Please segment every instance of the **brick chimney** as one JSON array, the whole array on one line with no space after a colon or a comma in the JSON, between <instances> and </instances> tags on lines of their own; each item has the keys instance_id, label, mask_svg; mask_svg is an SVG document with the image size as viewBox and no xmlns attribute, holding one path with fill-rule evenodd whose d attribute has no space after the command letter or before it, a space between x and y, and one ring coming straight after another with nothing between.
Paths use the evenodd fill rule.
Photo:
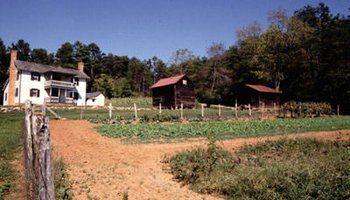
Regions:
<instances>
[{"instance_id":1,"label":"brick chimney","mask_svg":"<svg viewBox=\"0 0 350 200\"><path fill-rule=\"evenodd\" d=\"M80 72L84 72L84 63L83 62L79 62L78 65L78 69Z\"/></svg>"},{"instance_id":2,"label":"brick chimney","mask_svg":"<svg viewBox=\"0 0 350 200\"><path fill-rule=\"evenodd\" d=\"M11 50L10 64L9 69L9 82L8 99L8 105L15 105L15 96L16 86L17 70L15 64L15 60L17 60L17 50Z\"/></svg>"}]
</instances>

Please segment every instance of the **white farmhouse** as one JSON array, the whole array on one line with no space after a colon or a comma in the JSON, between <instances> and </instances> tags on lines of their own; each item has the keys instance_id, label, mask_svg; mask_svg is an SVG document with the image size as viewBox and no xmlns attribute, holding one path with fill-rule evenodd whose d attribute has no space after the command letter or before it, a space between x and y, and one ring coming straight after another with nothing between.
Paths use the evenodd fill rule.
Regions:
<instances>
[{"instance_id":1,"label":"white farmhouse","mask_svg":"<svg viewBox=\"0 0 350 200\"><path fill-rule=\"evenodd\" d=\"M86 83L89 78L90 77L83 72L84 68L84 64L82 62L78 63L78 69L66 68L35 63L17 60L17 51L13 50L11 52L11 57L9 69L9 77L5 84L3 89L4 93L3 98L4 105L14 105L23 104L27 99L31 100L34 104L53 103L72 104L70 105L84 106L86 99Z\"/></svg>"},{"instance_id":2,"label":"white farmhouse","mask_svg":"<svg viewBox=\"0 0 350 200\"><path fill-rule=\"evenodd\" d=\"M98 92L94 92L92 93L87 93L86 96L86 106L104 106L105 104L105 97L102 93Z\"/></svg>"}]
</instances>

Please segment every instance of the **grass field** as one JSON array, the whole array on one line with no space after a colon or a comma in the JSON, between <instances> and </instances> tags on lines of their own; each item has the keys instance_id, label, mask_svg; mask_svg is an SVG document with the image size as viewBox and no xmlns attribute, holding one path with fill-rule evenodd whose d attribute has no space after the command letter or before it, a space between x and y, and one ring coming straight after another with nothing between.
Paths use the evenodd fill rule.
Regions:
<instances>
[{"instance_id":1,"label":"grass field","mask_svg":"<svg viewBox=\"0 0 350 200\"><path fill-rule=\"evenodd\" d=\"M165 161L170 163L172 174L180 181L189 185L193 190L203 193L215 193L220 195L227 199L343 199L350 199L350 142L330 141L324 142L312 140L299 139L297 140L284 140L261 143L255 146L248 146L241 148L237 153L230 153L211 143L207 149L200 148L183 152Z\"/></svg>"},{"instance_id":2,"label":"grass field","mask_svg":"<svg viewBox=\"0 0 350 200\"><path fill-rule=\"evenodd\" d=\"M292 119L286 119L240 122L195 122L187 124L153 124L121 125L104 125L97 128L98 131L103 135L110 137L121 138L125 140L130 140L147 142L147 140L157 140L179 138L213 137L220 139L238 138L247 137L255 137L277 135L292 133L297 133L311 131L331 130L348 129L350 128L350 117L345 117L341 118L314 118Z\"/></svg>"},{"instance_id":3,"label":"grass field","mask_svg":"<svg viewBox=\"0 0 350 200\"><path fill-rule=\"evenodd\" d=\"M24 115L23 112L11 112L7 113L0 113L0 200L4 199L4 194L10 187L14 177L14 172L13 168L10 163L15 157L15 153L18 152L19 148L21 145L21 132Z\"/></svg>"},{"instance_id":4,"label":"grass field","mask_svg":"<svg viewBox=\"0 0 350 200\"><path fill-rule=\"evenodd\" d=\"M118 107L133 107L135 102L139 108L147 108L152 107L152 97L126 97L124 98L117 98L107 99L105 103L107 107L110 104L108 103L112 103L113 106Z\"/></svg>"}]
</instances>

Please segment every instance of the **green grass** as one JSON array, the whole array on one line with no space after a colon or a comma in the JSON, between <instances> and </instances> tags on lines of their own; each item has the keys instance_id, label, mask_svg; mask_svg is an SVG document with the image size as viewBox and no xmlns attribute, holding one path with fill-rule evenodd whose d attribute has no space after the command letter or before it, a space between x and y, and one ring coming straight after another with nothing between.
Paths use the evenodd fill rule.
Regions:
<instances>
[{"instance_id":1,"label":"green grass","mask_svg":"<svg viewBox=\"0 0 350 200\"><path fill-rule=\"evenodd\" d=\"M123 98L117 98L107 99L106 102L106 106L108 106L111 102L113 106L118 107L133 107L135 102L139 108L147 108L152 107L152 97L127 97Z\"/></svg>"},{"instance_id":2,"label":"green grass","mask_svg":"<svg viewBox=\"0 0 350 200\"><path fill-rule=\"evenodd\" d=\"M350 142L330 141L324 142L312 140L299 139L297 140L282 140L278 141L261 143L255 146L245 146L235 153L230 153L211 143L207 149L199 148L180 153L164 161L170 163L171 171L176 179L185 184L189 184L192 190L202 193L213 193L218 194L226 199L320 199L350 199Z\"/></svg>"},{"instance_id":3,"label":"green grass","mask_svg":"<svg viewBox=\"0 0 350 200\"><path fill-rule=\"evenodd\" d=\"M14 172L13 168L10 163L15 157L15 153L18 152L19 148L21 145L21 135L22 125L24 117L24 112L15 111L17 112L0 113L0 200L4 198L5 193L10 187L14 177Z\"/></svg>"},{"instance_id":4,"label":"green grass","mask_svg":"<svg viewBox=\"0 0 350 200\"><path fill-rule=\"evenodd\" d=\"M187 124L148 124L126 125L104 125L97 128L97 129L101 134L109 137L120 138L128 140L132 139L136 141L139 140L145 141L149 140L181 138L187 138L206 137L210 136L219 139L223 139L249 137L255 137L277 135L312 131L350 129L350 117L344 117L342 118L316 118L294 119L283 119L259 121L237 122L195 122Z\"/></svg>"}]
</instances>

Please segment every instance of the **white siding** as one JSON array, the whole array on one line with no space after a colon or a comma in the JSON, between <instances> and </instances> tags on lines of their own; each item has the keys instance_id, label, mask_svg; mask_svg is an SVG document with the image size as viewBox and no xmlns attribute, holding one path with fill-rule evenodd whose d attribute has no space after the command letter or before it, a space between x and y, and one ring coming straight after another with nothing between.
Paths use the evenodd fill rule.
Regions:
<instances>
[{"instance_id":1,"label":"white siding","mask_svg":"<svg viewBox=\"0 0 350 200\"><path fill-rule=\"evenodd\" d=\"M45 83L49 78L44 75L45 74L40 74L40 81L35 80L31 80L31 72L27 71L22 71L20 75L18 80L16 80L16 88L18 88L18 95L15 99L15 104L21 103L22 105L26 100L30 100L35 104L43 104L45 100L45 98L48 98L50 94L47 93L45 89ZM77 101L77 105L82 107L85 103L86 97L86 80L81 78L79 80L79 85L74 87L74 91L79 93L79 98ZM4 105L8 105L8 96L9 84L7 84L3 94L4 95L3 99L3 103ZM37 89L41 92L40 93L39 97L30 97L30 90L32 89ZM63 77L62 78L63 81L71 82L71 76L68 75ZM5 95L7 92L7 100L5 100Z\"/></svg>"},{"instance_id":2,"label":"white siding","mask_svg":"<svg viewBox=\"0 0 350 200\"><path fill-rule=\"evenodd\" d=\"M9 85L7 82L7 84L4 91L3 96L3 104L4 106L8 105L8 95ZM4 98L7 97L6 99Z\"/></svg>"},{"instance_id":3,"label":"white siding","mask_svg":"<svg viewBox=\"0 0 350 200\"><path fill-rule=\"evenodd\" d=\"M103 94L101 94L96 97L91 99L87 99L86 104L88 106L104 106L105 104L105 98ZM94 101L92 100L95 99Z\"/></svg>"},{"instance_id":4,"label":"white siding","mask_svg":"<svg viewBox=\"0 0 350 200\"><path fill-rule=\"evenodd\" d=\"M83 106L85 105L86 95L86 80L80 78L79 81L79 85L75 87L75 92L78 92L79 94L79 98L77 102L78 107L79 106Z\"/></svg>"},{"instance_id":5,"label":"white siding","mask_svg":"<svg viewBox=\"0 0 350 200\"><path fill-rule=\"evenodd\" d=\"M18 97L15 97L15 103L24 103L26 100L30 99L33 103L34 104L43 104L44 102L45 97L48 97L48 94L46 92L44 87L46 79L44 75L42 74L41 73L40 81L35 80L31 80L31 72L26 71L22 71L21 76L20 74L19 80L16 81L16 88L19 88L19 93ZM30 97L30 89L37 89L41 92L39 97Z\"/></svg>"}]
</instances>

